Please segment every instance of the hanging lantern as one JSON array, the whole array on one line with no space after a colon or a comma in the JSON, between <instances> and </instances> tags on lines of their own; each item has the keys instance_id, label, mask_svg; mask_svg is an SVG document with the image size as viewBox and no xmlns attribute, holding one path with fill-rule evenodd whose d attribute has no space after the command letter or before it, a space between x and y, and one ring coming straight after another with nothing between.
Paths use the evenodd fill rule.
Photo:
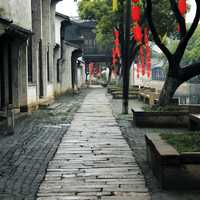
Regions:
<instances>
[{"instance_id":1,"label":"hanging lantern","mask_svg":"<svg viewBox=\"0 0 200 200\"><path fill-rule=\"evenodd\" d=\"M138 22L140 19L140 7L138 6L132 6L132 15L131 13L133 22Z\"/></svg>"},{"instance_id":2,"label":"hanging lantern","mask_svg":"<svg viewBox=\"0 0 200 200\"><path fill-rule=\"evenodd\" d=\"M178 3L178 7L179 11L182 16L185 15L186 11L187 11L187 7L186 0L179 0Z\"/></svg>"},{"instance_id":3,"label":"hanging lantern","mask_svg":"<svg viewBox=\"0 0 200 200\"><path fill-rule=\"evenodd\" d=\"M141 60L142 74L144 77L145 73L145 67L144 56L143 47L141 44L139 51Z\"/></svg>"},{"instance_id":4,"label":"hanging lantern","mask_svg":"<svg viewBox=\"0 0 200 200\"><path fill-rule=\"evenodd\" d=\"M141 0L132 0L132 3L137 3Z\"/></svg>"},{"instance_id":5,"label":"hanging lantern","mask_svg":"<svg viewBox=\"0 0 200 200\"><path fill-rule=\"evenodd\" d=\"M118 45L115 49L115 55L116 57L120 57L120 49Z\"/></svg>"},{"instance_id":6,"label":"hanging lantern","mask_svg":"<svg viewBox=\"0 0 200 200\"><path fill-rule=\"evenodd\" d=\"M119 31L115 30L114 32L115 38L119 38Z\"/></svg>"},{"instance_id":7,"label":"hanging lantern","mask_svg":"<svg viewBox=\"0 0 200 200\"><path fill-rule=\"evenodd\" d=\"M90 63L89 65L90 79L91 80L93 80L94 74L94 63Z\"/></svg>"},{"instance_id":8,"label":"hanging lantern","mask_svg":"<svg viewBox=\"0 0 200 200\"><path fill-rule=\"evenodd\" d=\"M117 58L115 57L120 57L120 53L119 40L119 31L115 30L114 29L114 34L115 38L114 43L115 46L114 51L114 57ZM116 59L115 61L112 63L116 63Z\"/></svg>"},{"instance_id":9,"label":"hanging lantern","mask_svg":"<svg viewBox=\"0 0 200 200\"><path fill-rule=\"evenodd\" d=\"M135 41L138 42L142 42L142 31L140 26L138 25L137 25L133 27L133 36Z\"/></svg>"},{"instance_id":10,"label":"hanging lantern","mask_svg":"<svg viewBox=\"0 0 200 200\"><path fill-rule=\"evenodd\" d=\"M115 57L116 55L115 48L113 48L112 51L112 64L115 65L116 61Z\"/></svg>"},{"instance_id":11,"label":"hanging lantern","mask_svg":"<svg viewBox=\"0 0 200 200\"><path fill-rule=\"evenodd\" d=\"M96 67L96 77L99 77L100 75L100 66L98 64Z\"/></svg>"},{"instance_id":12,"label":"hanging lantern","mask_svg":"<svg viewBox=\"0 0 200 200\"><path fill-rule=\"evenodd\" d=\"M119 38L115 39L114 44L115 42L115 47L119 46L119 39L117 39Z\"/></svg>"}]
</instances>

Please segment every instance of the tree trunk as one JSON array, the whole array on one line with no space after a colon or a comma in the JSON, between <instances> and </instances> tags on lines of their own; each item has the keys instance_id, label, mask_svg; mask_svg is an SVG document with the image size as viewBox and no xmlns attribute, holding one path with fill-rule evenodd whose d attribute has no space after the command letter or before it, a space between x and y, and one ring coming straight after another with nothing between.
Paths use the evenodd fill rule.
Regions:
<instances>
[{"instance_id":1,"label":"tree trunk","mask_svg":"<svg viewBox=\"0 0 200 200\"><path fill-rule=\"evenodd\" d=\"M112 68L113 67L109 66L109 72L107 84L110 84L111 80L112 72Z\"/></svg>"},{"instance_id":2,"label":"tree trunk","mask_svg":"<svg viewBox=\"0 0 200 200\"><path fill-rule=\"evenodd\" d=\"M162 89L159 99L158 104L158 106L165 106L170 104L173 97L177 89L182 83L182 81L178 79L170 77L167 77L167 78Z\"/></svg>"}]
</instances>

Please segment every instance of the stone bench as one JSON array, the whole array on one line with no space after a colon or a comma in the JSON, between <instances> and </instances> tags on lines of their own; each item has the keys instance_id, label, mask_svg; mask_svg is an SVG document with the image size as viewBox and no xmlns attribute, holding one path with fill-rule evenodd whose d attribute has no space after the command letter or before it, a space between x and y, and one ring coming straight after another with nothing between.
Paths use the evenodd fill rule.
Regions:
<instances>
[{"instance_id":1,"label":"stone bench","mask_svg":"<svg viewBox=\"0 0 200 200\"><path fill-rule=\"evenodd\" d=\"M141 89L138 93L138 99L144 102L149 104L150 105L154 105L154 100L159 97L160 94L157 92L156 92L155 88L150 88L146 89Z\"/></svg>"},{"instance_id":2,"label":"stone bench","mask_svg":"<svg viewBox=\"0 0 200 200\"><path fill-rule=\"evenodd\" d=\"M200 185L200 152L184 152L180 153L173 147L165 142L159 135L155 134L148 134L145 136L146 144L147 161L152 169L153 173L158 180L161 185L162 189L198 189L199 191Z\"/></svg>"},{"instance_id":3,"label":"stone bench","mask_svg":"<svg viewBox=\"0 0 200 200\"><path fill-rule=\"evenodd\" d=\"M200 114L189 114L189 125L191 130L200 130Z\"/></svg>"}]
</instances>

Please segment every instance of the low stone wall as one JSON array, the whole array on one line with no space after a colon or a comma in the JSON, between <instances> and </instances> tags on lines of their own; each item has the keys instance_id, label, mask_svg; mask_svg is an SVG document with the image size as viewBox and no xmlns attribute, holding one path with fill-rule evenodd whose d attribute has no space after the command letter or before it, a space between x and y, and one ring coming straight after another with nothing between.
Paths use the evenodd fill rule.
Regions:
<instances>
[{"instance_id":1,"label":"low stone wall","mask_svg":"<svg viewBox=\"0 0 200 200\"><path fill-rule=\"evenodd\" d=\"M175 128L179 127L181 128L185 128L189 127L189 121L188 112L152 112L138 111L132 110L133 114L133 120L136 126L143 127L165 128Z\"/></svg>"},{"instance_id":2,"label":"low stone wall","mask_svg":"<svg viewBox=\"0 0 200 200\"><path fill-rule=\"evenodd\" d=\"M200 189L200 153L196 153L192 152L188 153L183 153L179 154L173 147L165 142L159 135L153 134L145 135L147 154L147 160L154 174L158 180L161 185L162 189Z\"/></svg>"}]
</instances>

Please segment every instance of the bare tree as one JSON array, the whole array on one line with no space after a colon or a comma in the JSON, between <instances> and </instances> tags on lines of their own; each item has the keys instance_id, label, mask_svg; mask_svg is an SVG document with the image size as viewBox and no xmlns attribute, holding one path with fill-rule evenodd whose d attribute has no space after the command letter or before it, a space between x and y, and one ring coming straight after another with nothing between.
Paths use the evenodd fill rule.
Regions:
<instances>
[{"instance_id":1,"label":"bare tree","mask_svg":"<svg viewBox=\"0 0 200 200\"><path fill-rule=\"evenodd\" d=\"M200 62L191 64L186 66L181 66L181 64L180 64L189 41L196 29L198 25L200 18L200 0L195 0L197 7L195 16L191 26L190 26L189 30L186 30L185 20L183 16L180 14L176 0L170 0L171 8L180 26L180 41L174 53L171 53L169 49L163 44L160 38L152 18L152 0L146 0L147 5L146 6L146 12L147 20L155 42L156 44L162 51L165 55L168 61L169 66L165 82L161 92L160 97L158 103L159 106L164 106L169 104L174 94L179 86L193 77L199 75L200 73ZM161 20L160 24L161 22L162 24L162 18Z\"/></svg>"}]
</instances>

